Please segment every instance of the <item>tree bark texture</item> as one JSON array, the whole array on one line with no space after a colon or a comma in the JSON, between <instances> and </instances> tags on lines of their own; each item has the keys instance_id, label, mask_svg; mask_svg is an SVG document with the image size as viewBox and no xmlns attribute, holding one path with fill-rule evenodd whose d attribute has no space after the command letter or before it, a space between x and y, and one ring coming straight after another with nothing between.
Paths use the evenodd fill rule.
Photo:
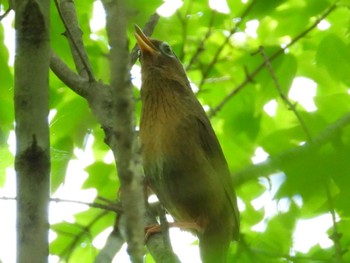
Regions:
<instances>
[{"instance_id":1,"label":"tree bark texture","mask_svg":"<svg viewBox=\"0 0 350 263\"><path fill-rule=\"evenodd\" d=\"M48 245L48 206L50 194L50 149L48 120L49 106L49 61L50 57L49 22L49 16L50 0L16 0L15 5L16 15L15 20L16 36L15 81L14 98L15 102L16 140L16 151L15 164L17 183L17 262L47 262L49 250Z\"/></svg>"},{"instance_id":2,"label":"tree bark texture","mask_svg":"<svg viewBox=\"0 0 350 263\"><path fill-rule=\"evenodd\" d=\"M104 127L106 134L106 141L112 150L116 160L118 174L121 185L121 198L125 215L125 220L126 240L128 244L128 252L133 263L143 262L144 249L144 224L143 219L145 211L143 197L143 184L141 160L136 153L138 148L136 139L134 109L133 88L131 84L130 73L130 60L128 47L127 28L127 23L130 12L127 7L127 1L121 0L117 1L103 0L102 2L105 8L107 16L106 20L107 24L106 28L110 46L110 58L111 82L110 86L112 91L114 116L110 116L114 121L115 125L112 131L110 131Z\"/></svg>"}]
</instances>

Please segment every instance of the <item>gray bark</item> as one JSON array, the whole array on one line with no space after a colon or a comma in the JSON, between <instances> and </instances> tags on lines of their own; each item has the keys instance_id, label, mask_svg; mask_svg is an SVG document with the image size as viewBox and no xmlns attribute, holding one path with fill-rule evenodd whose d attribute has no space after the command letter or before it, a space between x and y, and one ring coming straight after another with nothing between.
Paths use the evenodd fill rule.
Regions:
<instances>
[{"instance_id":1,"label":"gray bark","mask_svg":"<svg viewBox=\"0 0 350 263\"><path fill-rule=\"evenodd\" d=\"M138 148L137 143L135 129L133 89L130 79L130 60L128 48L127 33L127 23L130 12L127 7L127 1L116 1L102 0L107 16L107 24L106 28L110 46L110 54L111 86L113 101L113 109L114 113L112 117L115 124L111 132L112 136L106 138L107 143L113 151L116 161L118 174L121 185L121 198L125 215L125 224L126 240L128 244L128 252L133 263L139 263L143 262L144 248L144 225L143 218L145 211L143 197L143 175L140 157L136 152ZM109 127L104 127L106 134L109 133Z\"/></svg>"},{"instance_id":2,"label":"gray bark","mask_svg":"<svg viewBox=\"0 0 350 263\"><path fill-rule=\"evenodd\" d=\"M17 0L15 4L16 16L15 20L16 36L15 79L15 89L14 93L16 130L16 151L15 164L17 183L17 262L34 262L39 263L47 261L49 251L48 246L48 206L50 190L50 161L49 130L47 117L49 112L49 79L48 81L50 52L49 29L49 0Z\"/></svg>"}]
</instances>

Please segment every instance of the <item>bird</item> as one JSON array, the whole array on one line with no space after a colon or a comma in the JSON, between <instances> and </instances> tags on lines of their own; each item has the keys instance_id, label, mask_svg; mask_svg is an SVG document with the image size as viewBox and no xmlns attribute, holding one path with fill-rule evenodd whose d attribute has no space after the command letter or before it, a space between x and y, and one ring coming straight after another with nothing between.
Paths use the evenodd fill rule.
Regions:
<instances>
[{"instance_id":1,"label":"bird","mask_svg":"<svg viewBox=\"0 0 350 263\"><path fill-rule=\"evenodd\" d=\"M200 255L203 263L222 263L227 262L228 252L231 241L239 238L240 221L236 195L230 174L227 162L213 128L204 110L193 91L183 65L167 42L154 39L147 37L139 27L135 24L135 33L136 41L140 51L141 77L141 113L139 134L143 166L146 180L158 198L161 204L180 226L188 226L188 230L197 235L199 242Z\"/></svg>"}]
</instances>

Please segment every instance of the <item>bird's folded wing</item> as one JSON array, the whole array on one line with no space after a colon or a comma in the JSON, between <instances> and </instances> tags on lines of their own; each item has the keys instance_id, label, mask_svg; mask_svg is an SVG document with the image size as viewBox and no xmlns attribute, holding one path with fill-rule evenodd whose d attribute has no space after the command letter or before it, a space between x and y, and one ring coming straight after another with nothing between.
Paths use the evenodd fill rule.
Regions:
<instances>
[{"instance_id":1,"label":"bird's folded wing","mask_svg":"<svg viewBox=\"0 0 350 263\"><path fill-rule=\"evenodd\" d=\"M228 166L219 142L209 121L207 118L201 118L195 117L196 122L197 132L199 141L206 154L208 160L216 171L221 180L227 196L230 201L231 205L234 215L235 222L234 223L234 239L238 239L239 231L239 212L237 206L237 202L235 193L232 181L230 177Z\"/></svg>"}]
</instances>

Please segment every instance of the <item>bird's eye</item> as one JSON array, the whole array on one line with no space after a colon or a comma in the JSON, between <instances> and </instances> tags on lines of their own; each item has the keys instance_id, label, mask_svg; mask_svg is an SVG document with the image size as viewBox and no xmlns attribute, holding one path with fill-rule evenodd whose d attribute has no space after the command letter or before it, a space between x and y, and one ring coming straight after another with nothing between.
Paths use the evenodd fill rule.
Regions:
<instances>
[{"instance_id":1,"label":"bird's eye","mask_svg":"<svg viewBox=\"0 0 350 263\"><path fill-rule=\"evenodd\" d=\"M174 54L170 46L165 42L163 42L160 46L161 51L166 55L171 56L169 57L174 57Z\"/></svg>"}]
</instances>

